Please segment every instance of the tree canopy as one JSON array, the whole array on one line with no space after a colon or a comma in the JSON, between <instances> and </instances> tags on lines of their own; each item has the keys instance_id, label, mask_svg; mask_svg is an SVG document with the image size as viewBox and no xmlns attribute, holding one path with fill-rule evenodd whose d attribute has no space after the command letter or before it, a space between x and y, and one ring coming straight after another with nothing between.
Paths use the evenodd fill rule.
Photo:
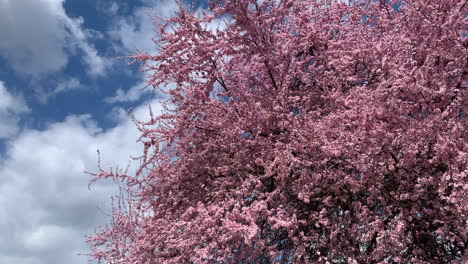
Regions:
<instances>
[{"instance_id":1,"label":"tree canopy","mask_svg":"<svg viewBox=\"0 0 468 264\"><path fill-rule=\"evenodd\" d=\"M111 263L345 263L353 264L392 263L430 264L468 262L468 136L467 132L468 30L468 3L460 0L372 0L350 1L324 0L215 0L206 12L188 9L179 3L180 9L171 19L155 18L157 54L139 52L130 58L141 63L149 85L156 88L173 83L175 88L161 90L169 95L164 113L158 116L151 114L148 120L133 120L140 130L143 147L140 169L134 173L100 170L92 181L111 177L124 186L124 195L114 209L111 223L88 238L92 258Z\"/></svg>"}]
</instances>

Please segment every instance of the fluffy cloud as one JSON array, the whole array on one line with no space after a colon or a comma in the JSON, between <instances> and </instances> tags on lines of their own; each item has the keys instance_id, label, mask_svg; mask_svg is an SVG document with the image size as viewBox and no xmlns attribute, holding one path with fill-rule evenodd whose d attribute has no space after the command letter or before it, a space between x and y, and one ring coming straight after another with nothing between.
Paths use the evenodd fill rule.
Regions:
<instances>
[{"instance_id":1,"label":"fluffy cloud","mask_svg":"<svg viewBox=\"0 0 468 264\"><path fill-rule=\"evenodd\" d=\"M131 15L117 20L108 32L114 41L114 46L117 52L123 55L131 54L135 53L137 49L145 52L154 53L158 51L152 39L157 35L152 18L156 14L163 17L170 17L178 8L177 4L171 0L162 0L160 1L142 1L144 6L135 9ZM103 100L108 103L117 103L138 101L143 96L153 94L155 98L163 98L161 94L150 86L142 90L147 85L143 81L137 83L128 89L123 89L119 88L113 95ZM118 5L112 7L112 12L117 12L113 9L118 9Z\"/></svg>"},{"instance_id":2,"label":"fluffy cloud","mask_svg":"<svg viewBox=\"0 0 468 264\"><path fill-rule=\"evenodd\" d=\"M145 88L146 84L143 82L141 82L134 85L129 89L125 91L124 90L120 88L116 91L114 95L106 98L103 100L108 103L127 102L133 102L139 100L139 98L145 94L151 93L152 91L156 92L151 86Z\"/></svg>"},{"instance_id":3,"label":"fluffy cloud","mask_svg":"<svg viewBox=\"0 0 468 264\"><path fill-rule=\"evenodd\" d=\"M81 89L86 88L86 86L82 84L80 80L74 77L66 77L64 78L56 81L55 88L51 89L44 89L42 86L34 87L38 99L40 103L45 104L47 104L50 97L56 96L58 94L66 92L73 90L77 90Z\"/></svg>"},{"instance_id":4,"label":"fluffy cloud","mask_svg":"<svg viewBox=\"0 0 468 264\"><path fill-rule=\"evenodd\" d=\"M0 139L3 139L11 137L16 134L18 130L18 126L19 116L24 113L29 112L30 110L25 103L22 97L12 95L7 89L4 82L0 81Z\"/></svg>"},{"instance_id":5,"label":"fluffy cloud","mask_svg":"<svg viewBox=\"0 0 468 264\"><path fill-rule=\"evenodd\" d=\"M178 10L178 7L174 0L163 0L161 1L142 1L147 5L134 10L133 15L118 20L112 28L109 33L118 44L116 48L127 53L134 53L137 49L151 53L155 52L156 46L152 40L157 34L154 27L152 17L156 14L163 17L170 17L174 11Z\"/></svg>"},{"instance_id":6,"label":"fluffy cloud","mask_svg":"<svg viewBox=\"0 0 468 264\"><path fill-rule=\"evenodd\" d=\"M146 96L150 96L154 99L166 99L168 96L157 89L153 88L151 85L149 86L143 81L134 85L129 89L125 91L122 89L118 89L113 96L108 97L104 99L105 102L110 103L134 102L139 100L141 98ZM162 88L163 91L167 91L176 87L174 82L163 87Z\"/></svg>"},{"instance_id":7,"label":"fluffy cloud","mask_svg":"<svg viewBox=\"0 0 468 264\"><path fill-rule=\"evenodd\" d=\"M97 9L103 13L109 16L113 16L117 15L118 12L121 7L117 2L112 2L105 0L97 0L96 5L97 5Z\"/></svg>"},{"instance_id":8,"label":"fluffy cloud","mask_svg":"<svg viewBox=\"0 0 468 264\"><path fill-rule=\"evenodd\" d=\"M108 64L106 60L99 56L95 48L88 40L93 33L82 28L83 18L69 18L63 7L64 0L24 0L20 1L6 0L0 0L0 35L4 37L0 43L0 56L5 57L18 74L37 76L42 74L61 70L67 63L70 55L78 50L83 61L87 66L88 75L95 76L104 75Z\"/></svg>"},{"instance_id":9,"label":"fluffy cloud","mask_svg":"<svg viewBox=\"0 0 468 264\"><path fill-rule=\"evenodd\" d=\"M153 40L157 35L152 18L156 14L162 17L170 17L178 8L177 4L171 0L160 0L156 1L150 0L142 0L145 6L135 9L131 16L117 20L109 32L116 44L115 47L117 51L124 54L135 53L137 49L150 53L157 53L157 48ZM143 82L140 82L126 90L119 88L113 96L105 98L105 102L110 103L117 103L137 101L142 96L155 92L157 98L165 97L160 92L156 91L150 86L142 90L147 84ZM225 21L219 19L215 19L208 24L202 25L206 28L214 32L218 29L221 30L227 27L225 22L229 20L227 17ZM202 10L208 11L200 8L196 10L196 14L201 15ZM163 88L166 90L174 87L174 83ZM119 6L111 5L113 13Z\"/></svg>"},{"instance_id":10,"label":"fluffy cloud","mask_svg":"<svg viewBox=\"0 0 468 264\"><path fill-rule=\"evenodd\" d=\"M70 116L63 122L52 124L45 130L26 130L8 145L6 156L0 163L0 234L0 263L23 264L69 263L71 264L86 263L87 257L76 255L88 251L84 241L84 235L92 233L93 229L104 223L108 218L97 207L101 208L103 212L109 213L109 196L118 193L114 185L103 182L94 184L89 192L87 184L90 178L84 171L97 172L97 148L101 151L101 164L104 169L117 166L125 168L128 164L129 156L141 154L141 145L136 143L139 133L132 121L122 114L123 110L118 110L119 125L104 132L93 120L90 115ZM136 117L143 120L147 117L148 108L140 107L135 110ZM155 112L160 111L161 105L154 100L151 104ZM129 173L136 168L138 162L132 162Z\"/></svg>"},{"instance_id":11,"label":"fluffy cloud","mask_svg":"<svg viewBox=\"0 0 468 264\"><path fill-rule=\"evenodd\" d=\"M83 87L79 80L75 78L69 78L64 81L58 84L53 93L56 94L67 91L72 90L79 89Z\"/></svg>"},{"instance_id":12,"label":"fluffy cloud","mask_svg":"<svg viewBox=\"0 0 468 264\"><path fill-rule=\"evenodd\" d=\"M118 20L109 32L113 39L119 43L116 48L127 52L134 53L137 49L151 53L156 52L156 46L153 41L153 38L159 33L155 31L155 29L152 18L156 15L163 17L171 17L178 8L176 2L171 0L160 0L156 1L152 0L141 0L146 6L135 9L132 15ZM204 26L212 30L225 28L226 24L221 19L214 19L211 23ZM200 14L203 9L199 8L195 13Z\"/></svg>"}]
</instances>

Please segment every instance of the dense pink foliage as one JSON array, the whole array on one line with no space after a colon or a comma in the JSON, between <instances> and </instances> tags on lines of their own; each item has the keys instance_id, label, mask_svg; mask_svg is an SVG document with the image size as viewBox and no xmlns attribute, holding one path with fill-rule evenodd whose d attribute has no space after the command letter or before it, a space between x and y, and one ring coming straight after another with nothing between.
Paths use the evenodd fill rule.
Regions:
<instances>
[{"instance_id":1,"label":"dense pink foliage","mask_svg":"<svg viewBox=\"0 0 468 264\"><path fill-rule=\"evenodd\" d=\"M219 0L210 5L210 12L201 15L182 9L172 19L154 23L160 30L158 54L139 53L132 58L143 63L142 69L148 73L148 83L154 87L176 82L176 88L170 90L167 111L146 121L135 121L142 133L141 140L144 145L141 168L134 176L119 172L100 171L94 179L113 178L127 186L124 197L115 209L111 223L88 239L93 257L111 263L407 263L419 264L450 263L468 264L468 105L467 84L468 77L467 0L352 1L312 0L292 1ZM213 31L208 25L222 20L228 25Z\"/></svg>"}]
</instances>

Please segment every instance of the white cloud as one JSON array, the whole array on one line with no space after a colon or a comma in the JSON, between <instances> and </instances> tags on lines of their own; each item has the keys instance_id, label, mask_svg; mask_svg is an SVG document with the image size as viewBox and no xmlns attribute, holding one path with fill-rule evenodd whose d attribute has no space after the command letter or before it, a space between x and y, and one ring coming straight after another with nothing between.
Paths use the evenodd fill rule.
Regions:
<instances>
[{"instance_id":1,"label":"white cloud","mask_svg":"<svg viewBox=\"0 0 468 264\"><path fill-rule=\"evenodd\" d=\"M92 76L101 76L105 74L105 70L109 65L110 62L102 57L99 56L94 46L86 40L95 32L91 31L87 31L83 30L81 26L84 22L82 18L77 18L73 19L68 17L65 15L66 26L69 30L75 44L83 53L82 61L88 66L88 73Z\"/></svg>"},{"instance_id":2,"label":"white cloud","mask_svg":"<svg viewBox=\"0 0 468 264\"><path fill-rule=\"evenodd\" d=\"M106 98L103 100L107 103L115 103L130 102L134 102L145 96L151 96L151 98L163 99L168 97L167 95L162 93L157 89L153 88L151 85L149 86L143 81L134 85L129 89L125 91L120 88L116 91L114 95ZM166 91L175 87L174 83L164 86L162 91ZM144 98L147 99L149 98Z\"/></svg>"},{"instance_id":3,"label":"white cloud","mask_svg":"<svg viewBox=\"0 0 468 264\"><path fill-rule=\"evenodd\" d=\"M157 34L152 18L156 14L163 17L170 17L178 8L177 4L172 0L159 0L157 1L142 1L145 5L134 10L131 16L117 19L114 25L110 29L109 33L114 41L116 51L123 56L134 53L138 50L154 54L158 51L153 39ZM150 86L142 90L147 84L142 81L125 90L121 88L117 89L114 95L104 99L105 102L112 103L133 102L139 100L142 96L156 93L156 98L160 98L164 97L161 93Z\"/></svg>"},{"instance_id":4,"label":"white cloud","mask_svg":"<svg viewBox=\"0 0 468 264\"><path fill-rule=\"evenodd\" d=\"M146 94L152 91L154 91L152 87L146 87L145 89L146 84L143 82L141 82L134 85L129 89L126 91L120 88L118 89L117 90L113 96L105 98L104 101L108 103L127 102L132 102L136 101L144 94Z\"/></svg>"},{"instance_id":5,"label":"white cloud","mask_svg":"<svg viewBox=\"0 0 468 264\"><path fill-rule=\"evenodd\" d=\"M43 250L61 248L63 241L67 241L76 237L75 230L68 228L60 226L52 225L42 225L31 233L27 234L24 234L24 240L23 242L26 248L36 250Z\"/></svg>"},{"instance_id":6,"label":"white cloud","mask_svg":"<svg viewBox=\"0 0 468 264\"><path fill-rule=\"evenodd\" d=\"M131 16L118 20L109 32L113 39L119 43L117 49L127 53L135 53L137 49L151 53L156 52L156 46L152 40L157 34L151 17L156 13L160 16L166 17L170 17L174 11L178 10L178 7L174 0L163 0L161 1L144 1L147 6L141 7L136 9Z\"/></svg>"},{"instance_id":7,"label":"white cloud","mask_svg":"<svg viewBox=\"0 0 468 264\"><path fill-rule=\"evenodd\" d=\"M67 91L72 90L79 89L83 87L79 80L75 78L71 77L73 78L69 78L62 82L58 84L53 93L56 94Z\"/></svg>"},{"instance_id":8,"label":"white cloud","mask_svg":"<svg viewBox=\"0 0 468 264\"><path fill-rule=\"evenodd\" d=\"M178 7L175 1L171 0L141 0L146 6L135 9L132 15L116 21L116 22L109 32L113 39L119 43L116 49L129 53L134 53L137 49L151 54L157 51L153 39L160 32L156 32L152 17L156 15L167 18L173 15L175 11L178 11ZM203 26L210 30L214 31L217 29L222 30L226 28L226 21L216 18L208 24L203 24ZM203 9L200 8L196 10L196 14L200 16Z\"/></svg>"},{"instance_id":9,"label":"white cloud","mask_svg":"<svg viewBox=\"0 0 468 264\"><path fill-rule=\"evenodd\" d=\"M135 143L140 134L131 120L127 117L120 115L119 125L104 132L93 120L90 115L68 116L63 122L51 124L46 130L26 130L8 144L5 159L0 161L0 235L0 263L32 263L36 264L57 263L68 263L73 264L86 263L88 256L77 256L76 254L89 252L84 242L84 235L91 234L94 229L110 220L98 210L96 206L102 207L104 212L109 213L109 197L117 192L115 186L106 182L96 183L92 186L92 191L88 191L88 181L91 177L83 171L97 172L97 148L101 153L101 165L104 170L118 165L122 168L126 168L131 155L136 156L141 153L141 144ZM147 107L142 106L135 109L135 117L144 120L148 115ZM151 104L155 113L159 112L162 106L154 100ZM134 161L130 168L129 173L133 172L137 165Z\"/></svg>"},{"instance_id":10,"label":"white cloud","mask_svg":"<svg viewBox=\"0 0 468 264\"><path fill-rule=\"evenodd\" d=\"M74 50L79 49L83 61L87 66L88 73L92 76L103 76L108 65L106 60L98 55L94 46L89 42L89 38L93 36L93 31L82 28L83 18L69 18L63 7L64 0L24 0L18 1L0 0L0 35L4 36L0 44L0 56L5 57L18 74L37 76L46 73L55 72L60 70L67 65L69 57Z\"/></svg>"},{"instance_id":11,"label":"white cloud","mask_svg":"<svg viewBox=\"0 0 468 264\"><path fill-rule=\"evenodd\" d=\"M57 95L58 94L66 92L73 90L77 90L85 88L85 87L80 81L80 80L74 77L65 77L64 79L60 80L58 80L56 84L54 89L45 89L41 86L35 87L35 91L38 99L40 103L45 104L48 102L49 98Z\"/></svg>"},{"instance_id":12,"label":"white cloud","mask_svg":"<svg viewBox=\"0 0 468 264\"><path fill-rule=\"evenodd\" d=\"M111 2L102 0L98 0L97 3L97 7L100 11L109 16L116 16L120 8L119 4L116 2Z\"/></svg>"},{"instance_id":13,"label":"white cloud","mask_svg":"<svg viewBox=\"0 0 468 264\"><path fill-rule=\"evenodd\" d=\"M152 54L157 53L157 48L152 39L160 32L156 32L152 17L156 14L162 17L170 17L179 8L174 0L141 0L147 5L136 9L131 16L118 20L112 28L109 33L118 44L115 48L124 55L131 53L135 53L137 49ZM143 89L147 84L143 82L139 82L127 90L118 88L113 96L107 97L104 101L108 103L116 103L137 101L140 97L150 93L155 92L157 98L164 98L165 96L151 86ZM230 21L228 17L224 20L216 18L209 23L205 23L201 26L216 33L216 30L224 30ZM195 11L196 15L201 15L203 9L200 8ZM171 84L164 88L164 90L171 89L175 84Z\"/></svg>"},{"instance_id":14,"label":"white cloud","mask_svg":"<svg viewBox=\"0 0 468 264\"><path fill-rule=\"evenodd\" d=\"M18 131L18 124L20 115L29 112L30 110L25 103L21 96L15 96L8 92L4 82L0 81L0 139L8 138L14 136Z\"/></svg>"}]
</instances>

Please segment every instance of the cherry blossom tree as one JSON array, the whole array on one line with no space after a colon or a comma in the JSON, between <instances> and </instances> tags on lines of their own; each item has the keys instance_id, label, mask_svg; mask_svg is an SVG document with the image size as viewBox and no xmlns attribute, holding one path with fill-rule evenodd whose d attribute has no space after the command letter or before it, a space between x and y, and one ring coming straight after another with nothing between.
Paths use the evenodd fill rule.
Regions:
<instances>
[{"instance_id":1,"label":"cherry blossom tree","mask_svg":"<svg viewBox=\"0 0 468 264\"><path fill-rule=\"evenodd\" d=\"M99 170L92 181L108 178L123 186L123 195L115 205L110 223L88 238L92 258L109 263L345 263L353 264L390 263L432 264L439 263L468 263L468 120L467 116L468 46L468 3L462 0L374 0L348 1L326 0L215 0L205 12L186 8L179 2L179 12L169 19L156 18L158 53L139 52L130 58L141 63L149 85L155 88L174 83L175 88L163 91L169 95L163 115L155 116L151 111L147 120L134 120L141 132L140 140L144 147L140 169L133 174L116 170Z\"/></svg>"}]
</instances>

